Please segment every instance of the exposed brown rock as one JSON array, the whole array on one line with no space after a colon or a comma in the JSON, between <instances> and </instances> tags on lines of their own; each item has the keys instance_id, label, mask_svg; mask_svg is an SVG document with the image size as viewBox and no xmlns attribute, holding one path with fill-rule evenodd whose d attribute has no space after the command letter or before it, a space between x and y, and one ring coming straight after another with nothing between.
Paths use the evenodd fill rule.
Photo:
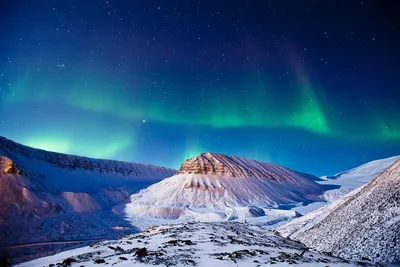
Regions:
<instances>
[{"instance_id":1,"label":"exposed brown rock","mask_svg":"<svg viewBox=\"0 0 400 267\"><path fill-rule=\"evenodd\" d=\"M6 157L3 157L2 155L2 159L3 163L5 166L4 172L8 174L14 174L21 175L25 173L20 169L18 167L13 161Z\"/></svg>"},{"instance_id":2,"label":"exposed brown rock","mask_svg":"<svg viewBox=\"0 0 400 267\"><path fill-rule=\"evenodd\" d=\"M227 156L222 154L210 153L204 153L200 155L187 160L183 163L177 174L181 174L185 173L192 174L215 175L219 175L231 177L243 178L250 177L265 178L278 181L284 181L299 174L293 172L287 169L283 170L282 166L257 161L234 156ZM184 187L198 187L202 189L206 189L204 185L199 184L199 185L188 184Z\"/></svg>"}]
</instances>

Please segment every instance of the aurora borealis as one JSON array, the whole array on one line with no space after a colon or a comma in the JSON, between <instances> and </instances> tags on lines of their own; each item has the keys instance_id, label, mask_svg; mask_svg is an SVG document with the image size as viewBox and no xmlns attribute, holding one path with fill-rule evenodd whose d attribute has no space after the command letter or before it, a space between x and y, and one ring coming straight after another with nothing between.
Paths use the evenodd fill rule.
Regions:
<instances>
[{"instance_id":1,"label":"aurora borealis","mask_svg":"<svg viewBox=\"0 0 400 267\"><path fill-rule=\"evenodd\" d=\"M147 163L178 168L184 159L208 151L230 154L276 163L318 175L335 173L371 160L400 154L400 51L399 25L396 15L400 5L394 1L194 1L88 1L11 0L2 2L1 12L6 26L2 31L0 78L0 135L24 144L53 151L89 156Z\"/></svg>"}]
</instances>

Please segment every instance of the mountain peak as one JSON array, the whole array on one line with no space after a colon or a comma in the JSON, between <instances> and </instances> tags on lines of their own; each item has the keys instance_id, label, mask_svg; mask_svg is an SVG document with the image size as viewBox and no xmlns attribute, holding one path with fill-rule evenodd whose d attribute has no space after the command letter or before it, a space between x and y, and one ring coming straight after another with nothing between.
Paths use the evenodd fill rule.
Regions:
<instances>
[{"instance_id":1,"label":"mountain peak","mask_svg":"<svg viewBox=\"0 0 400 267\"><path fill-rule=\"evenodd\" d=\"M215 175L220 175L232 177L247 177L249 173L246 171L240 175L238 175L237 164L233 157L227 156L223 154L207 152L191 158L186 160L185 160L180 169L178 173L194 174Z\"/></svg>"},{"instance_id":2,"label":"mountain peak","mask_svg":"<svg viewBox=\"0 0 400 267\"><path fill-rule=\"evenodd\" d=\"M283 167L275 164L260 162L255 160L234 156L229 156L218 153L207 152L186 160L182 165L177 174L190 174L213 175L220 175L228 177L243 178L251 177L264 178L269 178L270 180L283 181L285 180L286 176L292 176L285 172L290 172L286 167L284 172L282 172Z\"/></svg>"},{"instance_id":3,"label":"mountain peak","mask_svg":"<svg viewBox=\"0 0 400 267\"><path fill-rule=\"evenodd\" d=\"M216 153L203 153L184 162L177 174L151 186L140 192L131 196L131 201L125 207L127 217L132 219L144 216L148 217L150 222L153 218L192 220L228 220L235 218L257 217L265 215L264 207L276 207L280 205L296 205L301 202L306 203L313 201L320 201L320 196L325 188L305 176L282 166L234 156L228 156Z\"/></svg>"}]
</instances>

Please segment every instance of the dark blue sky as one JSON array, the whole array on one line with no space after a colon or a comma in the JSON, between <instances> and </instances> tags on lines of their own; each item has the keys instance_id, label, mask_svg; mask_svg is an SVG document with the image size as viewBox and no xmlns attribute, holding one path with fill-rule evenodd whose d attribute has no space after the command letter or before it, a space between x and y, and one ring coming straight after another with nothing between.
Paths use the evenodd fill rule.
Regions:
<instances>
[{"instance_id":1,"label":"dark blue sky","mask_svg":"<svg viewBox=\"0 0 400 267\"><path fill-rule=\"evenodd\" d=\"M374 159L400 154L400 67L399 8L397 1L131 1L25 1L1 1L2 24L0 49L0 135L31 146L67 153L148 163L178 168L184 159L208 151L237 155L280 164L317 175L332 174Z\"/></svg>"}]
</instances>

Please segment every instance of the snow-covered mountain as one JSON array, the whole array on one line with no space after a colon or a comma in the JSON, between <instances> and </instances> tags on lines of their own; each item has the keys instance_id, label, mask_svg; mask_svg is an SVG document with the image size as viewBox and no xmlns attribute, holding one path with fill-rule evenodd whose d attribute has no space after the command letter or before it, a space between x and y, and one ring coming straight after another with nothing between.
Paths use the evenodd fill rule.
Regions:
<instances>
[{"instance_id":1,"label":"snow-covered mountain","mask_svg":"<svg viewBox=\"0 0 400 267\"><path fill-rule=\"evenodd\" d=\"M370 266L371 262L353 262L314 252L309 251L301 244L283 238L267 230L245 224L235 222L213 223L204 223L192 222L151 228L139 234L126 236L118 240L99 242L86 247L72 250L51 256L20 264L19 267L56 266L113 266L119 267L132 266L196 266L200 267L219 266L248 266L252 267L261 266L290 266L294 264L299 264L303 266L361 266Z\"/></svg>"},{"instance_id":2,"label":"snow-covered mountain","mask_svg":"<svg viewBox=\"0 0 400 267\"><path fill-rule=\"evenodd\" d=\"M213 221L262 216L266 214L265 208L289 207L301 203L306 203L314 201L321 201L320 196L324 191L324 186L318 184L303 175L281 166L238 157L211 153L205 153L185 161L177 174L151 186L131 196L131 202L119 208L120 212L125 213L134 224L143 227L148 226L144 218L161 219L169 219Z\"/></svg>"},{"instance_id":3,"label":"snow-covered mountain","mask_svg":"<svg viewBox=\"0 0 400 267\"><path fill-rule=\"evenodd\" d=\"M280 234L302 242L306 245L321 251L330 252L340 257L357 259L364 258L382 262L395 262L400 263L400 251L399 247L400 241L400 158L377 177L365 185L351 192L347 195L324 207L295 220L277 229Z\"/></svg>"},{"instance_id":4,"label":"snow-covered mountain","mask_svg":"<svg viewBox=\"0 0 400 267\"><path fill-rule=\"evenodd\" d=\"M304 205L300 204L287 210L278 209L264 210L267 216L252 218L247 218L247 222L269 229L274 229L285 224L288 221L298 217L300 217L323 207L330 203L335 202L335 204L331 205L325 209L322 209L312 215L303 216L301 220L304 220L304 223L311 221L316 222L321 220L337 205L346 200L349 195L345 197L345 195L351 191L364 185L376 177L397 160L400 156L397 156L388 158L372 161L344 172L331 176L322 176L320 179L308 174L298 173L304 176L315 182L325 186L326 190L321 197L322 201L318 202L314 202ZM301 227L300 225L295 227Z\"/></svg>"},{"instance_id":5,"label":"snow-covered mountain","mask_svg":"<svg viewBox=\"0 0 400 267\"><path fill-rule=\"evenodd\" d=\"M331 202L337 199L355 189L367 183L376 177L400 158L400 156L391 157L372 161L347 171L342 172L332 176L326 176L320 177L324 180L318 183L325 184L334 184L341 187L340 188L328 191L324 193L324 199Z\"/></svg>"},{"instance_id":6,"label":"snow-covered mountain","mask_svg":"<svg viewBox=\"0 0 400 267\"><path fill-rule=\"evenodd\" d=\"M131 233L136 230L120 216L112 211L112 206L124 201L133 193L174 174L176 170L156 166L110 160L101 160L62 154L31 148L0 137L0 254L10 254L11 256L36 253L41 253L47 247L39 246L28 246L18 247L22 244L66 240L77 240L111 238L116 237L127 230Z\"/></svg>"}]
</instances>

